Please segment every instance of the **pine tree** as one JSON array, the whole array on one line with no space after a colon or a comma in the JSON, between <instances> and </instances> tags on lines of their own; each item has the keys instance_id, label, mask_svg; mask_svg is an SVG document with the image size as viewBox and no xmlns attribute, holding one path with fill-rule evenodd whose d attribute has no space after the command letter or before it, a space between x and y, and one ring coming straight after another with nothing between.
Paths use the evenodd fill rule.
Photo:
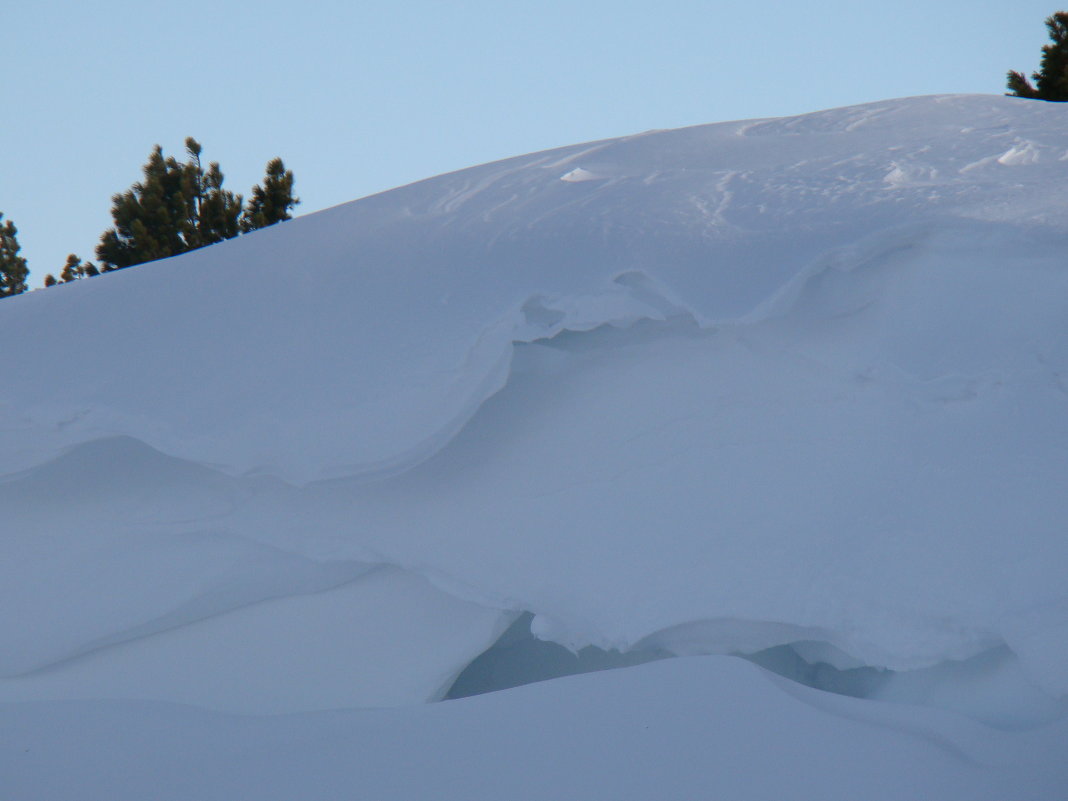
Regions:
<instances>
[{"instance_id":1,"label":"pine tree","mask_svg":"<svg viewBox=\"0 0 1068 801\"><path fill-rule=\"evenodd\" d=\"M104 233L95 252L105 271L119 269L181 253L186 249L182 231L189 214L189 199L183 191L183 167L172 157L164 158L161 147L157 145L142 169L144 178L125 192L112 197L112 216L115 226Z\"/></svg>"},{"instance_id":2,"label":"pine tree","mask_svg":"<svg viewBox=\"0 0 1068 801\"><path fill-rule=\"evenodd\" d=\"M29 273L26 260L18 255L20 248L17 238L17 229L11 221L3 222L3 214L0 213L0 269L0 298L19 294L26 291L27 287L26 279Z\"/></svg>"},{"instance_id":3,"label":"pine tree","mask_svg":"<svg viewBox=\"0 0 1068 801\"><path fill-rule=\"evenodd\" d=\"M99 271L92 262L82 262L78 256L74 254L69 254L66 263L60 274L60 282L67 283L82 279L99 275ZM46 286L50 285L47 281L48 277L53 277L53 285L55 281L54 277L49 274L46 278Z\"/></svg>"},{"instance_id":4,"label":"pine tree","mask_svg":"<svg viewBox=\"0 0 1068 801\"><path fill-rule=\"evenodd\" d=\"M203 170L200 158L201 145L190 136L185 142L189 160L185 166L188 191L191 196L191 212L184 234L189 250L236 237L240 231L240 222L243 206L243 198L223 188L224 176L217 162L210 162L207 172Z\"/></svg>"},{"instance_id":5,"label":"pine tree","mask_svg":"<svg viewBox=\"0 0 1068 801\"><path fill-rule=\"evenodd\" d=\"M1032 74L1034 85L1020 72L1010 71L1007 76L1007 86L1012 96L1062 102L1068 101L1068 12L1058 12L1047 18L1045 22L1052 44L1043 46L1040 70Z\"/></svg>"},{"instance_id":6,"label":"pine tree","mask_svg":"<svg viewBox=\"0 0 1068 801\"><path fill-rule=\"evenodd\" d=\"M164 157L160 145L156 146L143 168L143 180L134 184L128 191L113 196L112 216L115 226L103 234L95 252L105 272L180 254L236 236L239 232L243 198L223 189L223 175L217 163L212 162L205 174L200 159L201 145L190 136L185 141L188 161L180 162L173 157Z\"/></svg>"},{"instance_id":7,"label":"pine tree","mask_svg":"<svg viewBox=\"0 0 1068 801\"><path fill-rule=\"evenodd\" d=\"M252 191L252 195L241 221L241 231L248 232L291 219L290 210L301 202L293 196L294 174L286 169L281 158L276 158L267 163L264 184L255 186Z\"/></svg>"}]
</instances>

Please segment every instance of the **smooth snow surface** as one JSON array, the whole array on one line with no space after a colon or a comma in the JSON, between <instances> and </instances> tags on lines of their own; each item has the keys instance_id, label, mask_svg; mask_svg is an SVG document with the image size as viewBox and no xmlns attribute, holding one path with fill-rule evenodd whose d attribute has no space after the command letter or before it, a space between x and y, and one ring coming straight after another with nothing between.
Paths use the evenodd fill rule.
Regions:
<instances>
[{"instance_id":1,"label":"smooth snow surface","mask_svg":"<svg viewBox=\"0 0 1068 801\"><path fill-rule=\"evenodd\" d=\"M709 125L562 148L433 178L166 261L0 302L0 340L8 343L0 397L0 703L0 796L53 798L172 797L341 797L367 778L367 797L428 797L450 782L468 745L488 778L482 797L681 797L716 790L736 798L776 798L767 766L794 764L793 785L819 745L850 756L817 762L822 798L1045 798L1068 785L1062 766L1068 743L1068 222L1068 107L1002 97L952 96L896 100L790 118ZM464 670L526 611L533 635L577 651L589 646L623 653L602 668L657 655L739 654L796 681L785 682L737 659L671 660L431 706L460 681L487 689L560 674L559 659L512 669L499 685ZM126 759L147 765L157 784L116 784ZM664 765L652 796L627 776L642 765ZM550 778L521 779L536 763L561 762L560 790ZM126 729L114 755L102 754L99 730ZM750 745L744 765L719 747L732 736ZM586 744L557 755L558 729ZM412 755L426 764L384 790ZM727 705L723 719L675 712Z\"/></svg>"},{"instance_id":2,"label":"smooth snow surface","mask_svg":"<svg viewBox=\"0 0 1068 801\"><path fill-rule=\"evenodd\" d=\"M509 691L415 708L341 710L280 716L230 716L189 707L133 702L26 703L6 706L0 716L0 776L9 797L17 799L153 799L157 801L230 801L235 798L278 801L306 798L328 801L458 798L473 801L728 799L738 801L803 798L824 801L912 801L922 799L985 801L1056 801L1068 784L1068 763L1064 758L1065 720L1041 730L1006 734L936 710L871 703L777 682L754 666L724 656L673 660L525 686Z\"/></svg>"}]
</instances>

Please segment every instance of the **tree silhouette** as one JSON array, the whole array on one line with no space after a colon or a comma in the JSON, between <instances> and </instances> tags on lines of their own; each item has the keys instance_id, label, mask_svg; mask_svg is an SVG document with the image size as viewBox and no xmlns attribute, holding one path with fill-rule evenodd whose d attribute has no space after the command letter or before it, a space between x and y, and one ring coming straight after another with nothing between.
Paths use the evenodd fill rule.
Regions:
<instances>
[{"instance_id":1,"label":"tree silhouette","mask_svg":"<svg viewBox=\"0 0 1068 801\"><path fill-rule=\"evenodd\" d=\"M1033 85L1021 72L1009 71L1007 77L1007 87L1011 96L1061 102L1068 101L1068 12L1058 12L1046 19L1045 23L1052 43L1042 47L1042 57L1039 71L1032 74Z\"/></svg>"},{"instance_id":2,"label":"tree silhouette","mask_svg":"<svg viewBox=\"0 0 1068 801\"><path fill-rule=\"evenodd\" d=\"M20 248L17 238L17 229L11 221L3 222L3 213L0 214L0 247L0 297L6 297L16 295L26 291L27 287L26 279L29 273L26 260L18 255Z\"/></svg>"},{"instance_id":3,"label":"tree silhouette","mask_svg":"<svg viewBox=\"0 0 1068 801\"><path fill-rule=\"evenodd\" d=\"M262 186L258 185L253 188L252 195L241 221L241 230L247 232L268 226L291 219L289 211L301 201L293 196L294 177L292 171L286 170L282 158L276 158L267 163L265 176Z\"/></svg>"}]
</instances>

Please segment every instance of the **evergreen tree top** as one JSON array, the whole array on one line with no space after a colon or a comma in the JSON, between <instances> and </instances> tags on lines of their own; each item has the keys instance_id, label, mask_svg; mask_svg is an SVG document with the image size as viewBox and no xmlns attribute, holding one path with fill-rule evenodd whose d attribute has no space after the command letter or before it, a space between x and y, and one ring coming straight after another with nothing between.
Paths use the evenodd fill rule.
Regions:
<instances>
[{"instance_id":1,"label":"evergreen tree top","mask_svg":"<svg viewBox=\"0 0 1068 801\"><path fill-rule=\"evenodd\" d=\"M223 188L224 176L217 162L212 162L205 172L201 161L202 145L190 136L185 140L188 161L180 162L172 156L164 157L161 145L156 145L142 169L143 179L125 192L113 196L112 216L115 226L103 234L96 251L105 272L179 254L236 236L239 232L244 198Z\"/></svg>"},{"instance_id":2,"label":"evergreen tree top","mask_svg":"<svg viewBox=\"0 0 1068 801\"><path fill-rule=\"evenodd\" d=\"M242 231L247 232L272 225L291 219L290 210L301 202L293 195L294 177L292 171L286 169L281 158L275 158L267 163L263 184L254 187L247 207L241 221Z\"/></svg>"},{"instance_id":3,"label":"evergreen tree top","mask_svg":"<svg viewBox=\"0 0 1068 801\"><path fill-rule=\"evenodd\" d=\"M1042 47L1042 57L1039 71L1032 73L1033 84L1021 72L1009 71L1007 75L1007 86L1010 95L1020 97L1060 102L1068 101L1068 12L1060 11L1047 18L1045 22L1051 43Z\"/></svg>"},{"instance_id":4,"label":"evergreen tree top","mask_svg":"<svg viewBox=\"0 0 1068 801\"><path fill-rule=\"evenodd\" d=\"M7 297L25 292L28 287L26 282L29 272L25 258L18 255L21 248L17 240L17 229L11 220L3 222L3 213L0 213L0 258L0 297Z\"/></svg>"}]
</instances>

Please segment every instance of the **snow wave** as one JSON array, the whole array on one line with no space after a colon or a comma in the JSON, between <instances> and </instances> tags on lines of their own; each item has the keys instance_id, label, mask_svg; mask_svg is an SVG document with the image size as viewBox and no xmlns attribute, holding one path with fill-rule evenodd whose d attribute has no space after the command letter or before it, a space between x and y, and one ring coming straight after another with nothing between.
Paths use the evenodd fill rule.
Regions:
<instances>
[{"instance_id":1,"label":"snow wave","mask_svg":"<svg viewBox=\"0 0 1068 801\"><path fill-rule=\"evenodd\" d=\"M526 156L434 178L153 265L10 300L0 315L0 335L35 346L13 354L0 393L0 476L42 464L72 445L114 435L128 435L170 455L239 475L268 473L295 483L403 470L439 450L501 381L510 342L552 335L547 329L530 333L523 304L545 297L581 329L642 315L640 298L614 279L634 274L707 326L760 318L769 303L821 260L913 226L938 230L970 220L1055 232L1067 191L1055 175L1066 162L1002 157L1008 152L1068 152L1056 111L1007 98L935 97L886 102L780 120L720 124L627 137ZM70 332L92 332L94 348L73 348ZM560 181L578 169L604 180ZM967 169L990 156L997 170ZM890 171L925 179L883 181ZM300 269L300 281L281 280Z\"/></svg>"}]
</instances>

